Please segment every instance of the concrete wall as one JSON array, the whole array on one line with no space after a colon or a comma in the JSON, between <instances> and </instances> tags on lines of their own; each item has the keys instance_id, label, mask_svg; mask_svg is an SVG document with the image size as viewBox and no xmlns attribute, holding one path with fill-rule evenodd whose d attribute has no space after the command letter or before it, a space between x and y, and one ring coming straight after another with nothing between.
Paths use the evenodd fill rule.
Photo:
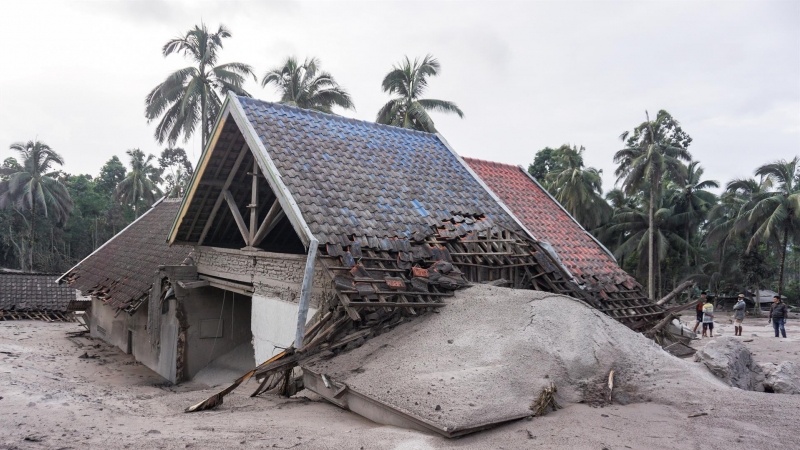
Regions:
<instances>
[{"instance_id":1,"label":"concrete wall","mask_svg":"<svg viewBox=\"0 0 800 450\"><path fill-rule=\"evenodd\" d=\"M168 300L168 307L166 312L162 313L162 321L160 333L160 345L152 346L150 336L147 331L147 305L142 305L133 316L123 312L115 317L116 309L106 305L101 300L93 299L91 311L90 332L92 336L103 340L134 356L134 358L169 381L176 382L176 366L175 361L178 330L178 324L175 314L175 299ZM129 342L128 332L132 334Z\"/></svg>"},{"instance_id":2,"label":"concrete wall","mask_svg":"<svg viewBox=\"0 0 800 450\"><path fill-rule=\"evenodd\" d=\"M264 362L294 342L297 323L298 309L298 304L284 301L278 298L253 295L251 326L255 359L257 364ZM309 308L308 319L312 318L317 309Z\"/></svg>"},{"instance_id":3,"label":"concrete wall","mask_svg":"<svg viewBox=\"0 0 800 450\"><path fill-rule=\"evenodd\" d=\"M244 342L250 342L252 336L250 328L251 318L251 298L240 294L236 294L212 287L204 287L176 293L181 300L187 323L185 364L186 376L190 379L211 361L227 353ZM217 329L214 325L222 318L221 337L203 337L203 327L206 332Z\"/></svg>"}]
</instances>

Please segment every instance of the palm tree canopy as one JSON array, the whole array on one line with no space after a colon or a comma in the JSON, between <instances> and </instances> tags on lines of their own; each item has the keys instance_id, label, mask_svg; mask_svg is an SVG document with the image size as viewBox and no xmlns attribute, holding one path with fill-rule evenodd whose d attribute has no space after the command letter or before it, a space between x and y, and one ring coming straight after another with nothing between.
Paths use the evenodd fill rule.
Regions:
<instances>
[{"instance_id":1,"label":"palm tree canopy","mask_svg":"<svg viewBox=\"0 0 800 450\"><path fill-rule=\"evenodd\" d=\"M131 169L126 176L117 186L115 193L116 198L121 201L128 204L133 205L135 209L137 204L141 201L145 201L151 204L155 202L156 196L162 194L157 184L161 181L161 172L153 163L156 157L151 154L147 155L139 149L130 149L125 152L129 157L129 162Z\"/></svg>"},{"instance_id":2,"label":"palm tree canopy","mask_svg":"<svg viewBox=\"0 0 800 450\"><path fill-rule=\"evenodd\" d=\"M0 182L0 209L11 207L24 211L40 210L46 216L52 215L57 222L65 223L73 207L73 202L66 188L58 179L59 171L53 170L55 166L61 166L64 162L63 158L46 144L37 140L11 144L10 149L20 153L22 162L15 168L8 167L6 171L7 180Z\"/></svg>"},{"instance_id":3,"label":"palm tree canopy","mask_svg":"<svg viewBox=\"0 0 800 450\"><path fill-rule=\"evenodd\" d=\"M635 128L633 134L625 132L619 137L626 142L626 148L617 151L613 161L619 165L615 172L626 193L631 194L640 189L646 184L653 186L659 186L662 176L668 175L675 179L686 179L686 168L680 161L691 161L691 155L686 148L692 139L680 129L679 123L667 112L660 110L655 121L648 120Z\"/></svg>"},{"instance_id":4,"label":"palm tree canopy","mask_svg":"<svg viewBox=\"0 0 800 450\"><path fill-rule=\"evenodd\" d=\"M172 147L182 135L185 142L192 136L199 121L204 143L206 143L222 104L221 97L231 92L241 96L251 96L242 87L248 75L255 79L251 66L236 62L217 65L219 53L223 46L222 40L232 35L222 24L215 33L210 33L205 24L201 23L182 36L172 39L165 44L162 50L164 57L177 53L191 60L195 65L177 70L171 74L148 94L145 101L145 115L149 123L161 117L155 132L155 138L160 143L167 141Z\"/></svg>"},{"instance_id":5,"label":"palm tree canopy","mask_svg":"<svg viewBox=\"0 0 800 450\"><path fill-rule=\"evenodd\" d=\"M427 112L432 111L447 113L456 113L461 119L465 115L456 104L449 101L421 98L428 86L428 77L439 75L440 65L437 59L429 54L421 61L417 58L412 62L407 56L386 75L382 83L383 91L396 96L384 105L377 114L376 122L384 124L434 133L436 132L435 124Z\"/></svg>"},{"instance_id":6,"label":"palm tree canopy","mask_svg":"<svg viewBox=\"0 0 800 450\"><path fill-rule=\"evenodd\" d=\"M755 248L762 240L769 240L790 236L796 239L800 233L800 188L797 184L797 171L800 158L796 157L789 161L782 160L759 167L754 173L776 189L754 192L746 206L746 210L739 217L734 225L732 233L739 234L749 229L756 228L747 247L748 252Z\"/></svg>"},{"instance_id":7,"label":"palm tree canopy","mask_svg":"<svg viewBox=\"0 0 800 450\"><path fill-rule=\"evenodd\" d=\"M591 167L584 167L583 153L586 149L564 145L558 151L558 159L557 166L562 169L548 173L545 180L546 187L570 214L586 229L594 229L610 218L613 212L610 206L602 197L602 171Z\"/></svg>"},{"instance_id":8,"label":"palm tree canopy","mask_svg":"<svg viewBox=\"0 0 800 450\"><path fill-rule=\"evenodd\" d=\"M320 70L320 61L316 58L307 59L300 65L295 57L288 57L282 65L266 72L261 82L262 87L273 84L281 95L279 103L333 114L332 108L336 106L346 109L356 109L348 92L338 84L330 73Z\"/></svg>"}]
</instances>

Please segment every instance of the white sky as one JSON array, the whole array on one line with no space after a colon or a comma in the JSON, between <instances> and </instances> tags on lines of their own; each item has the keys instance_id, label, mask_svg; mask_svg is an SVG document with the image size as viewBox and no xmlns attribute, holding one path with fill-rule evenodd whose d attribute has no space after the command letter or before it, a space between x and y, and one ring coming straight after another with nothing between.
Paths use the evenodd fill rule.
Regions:
<instances>
[{"instance_id":1,"label":"white sky","mask_svg":"<svg viewBox=\"0 0 800 450\"><path fill-rule=\"evenodd\" d=\"M228 1L210 2L124 1L49 2L29 0L0 2L0 39L3 43L0 76L0 161L11 155L8 144L38 137L66 157L66 172L96 174L107 159L135 147L157 154L162 148L153 139L154 124L145 123L144 96L173 70L189 64L179 56L161 57L162 44L204 19L211 29L223 22L234 34L226 41L220 62L240 61L253 65L259 77L289 55L321 57L323 66L352 94L358 111L346 115L370 121L388 97L379 88L383 76L403 55L416 56L432 53L442 62L442 76L432 79L427 97L455 101L466 114L465 120L433 113L437 127L461 155L527 166L540 148L568 143L586 146L586 164L603 169L606 191L614 183L612 154L622 146L617 136L644 120L644 110L667 109L695 139L690 150L706 169L706 177L725 182L734 177L751 175L757 165L800 154L800 2L597 2L283 2ZM255 98L276 100L276 92L251 81L246 87ZM193 161L200 156L199 136L184 145Z\"/></svg>"}]
</instances>

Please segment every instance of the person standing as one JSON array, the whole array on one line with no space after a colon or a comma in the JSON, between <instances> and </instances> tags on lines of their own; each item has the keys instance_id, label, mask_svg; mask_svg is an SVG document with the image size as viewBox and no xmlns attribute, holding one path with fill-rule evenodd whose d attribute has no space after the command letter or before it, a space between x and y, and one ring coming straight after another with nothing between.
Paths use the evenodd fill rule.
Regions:
<instances>
[{"instance_id":1,"label":"person standing","mask_svg":"<svg viewBox=\"0 0 800 450\"><path fill-rule=\"evenodd\" d=\"M745 316L746 306L744 298L744 294L739 294L737 303L733 306L734 314L734 320L735 336L742 336L742 326L743 320Z\"/></svg>"},{"instance_id":2,"label":"person standing","mask_svg":"<svg viewBox=\"0 0 800 450\"><path fill-rule=\"evenodd\" d=\"M775 294L773 302L770 308L769 318L773 325L775 333L775 337L779 337L779 331L783 338L786 338L785 321L788 314L788 309L785 303L784 304L779 296Z\"/></svg>"},{"instance_id":3,"label":"person standing","mask_svg":"<svg viewBox=\"0 0 800 450\"><path fill-rule=\"evenodd\" d=\"M696 333L698 328L703 322L703 307L706 302L707 292L702 290L701 294L700 299L696 307L696 323L693 329L693 333ZM703 336L705 336L705 332L703 332Z\"/></svg>"},{"instance_id":4,"label":"person standing","mask_svg":"<svg viewBox=\"0 0 800 450\"><path fill-rule=\"evenodd\" d=\"M708 337L713 337L714 320L714 307L709 298L706 298L702 309L703 313L703 336L705 337L708 330Z\"/></svg>"}]
</instances>

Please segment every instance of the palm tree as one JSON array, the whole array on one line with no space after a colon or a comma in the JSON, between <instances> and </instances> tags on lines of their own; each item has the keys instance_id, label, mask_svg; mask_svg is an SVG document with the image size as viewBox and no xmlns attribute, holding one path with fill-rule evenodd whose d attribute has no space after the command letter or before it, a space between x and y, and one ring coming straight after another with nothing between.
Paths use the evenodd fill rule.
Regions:
<instances>
[{"instance_id":1,"label":"palm tree","mask_svg":"<svg viewBox=\"0 0 800 450\"><path fill-rule=\"evenodd\" d=\"M11 207L17 211L21 210L30 212L28 250L28 268L33 271L33 248L35 240L35 231L37 210L43 212L46 217L52 215L57 222L65 223L73 207L73 202L66 188L58 179L59 171L50 170L56 165L61 166L65 163L63 158L46 144L37 140L25 143L19 142L11 145L10 149L19 152L22 157L22 162L17 169L8 169L7 180L0 182L0 209Z\"/></svg>"},{"instance_id":2,"label":"palm tree","mask_svg":"<svg viewBox=\"0 0 800 450\"><path fill-rule=\"evenodd\" d=\"M602 171L591 167L584 167L583 154L585 149L564 145L558 151L558 160L557 165L563 169L548 173L545 178L546 187L564 207L582 226L588 230L594 229L609 219L614 212L602 196Z\"/></svg>"},{"instance_id":3,"label":"palm tree","mask_svg":"<svg viewBox=\"0 0 800 450\"><path fill-rule=\"evenodd\" d=\"M756 194L752 197L748 210L741 215L734 226L734 231L739 232L751 228L755 229L748 243L747 252L751 251L757 247L762 240L771 240L779 246L781 254L781 260L779 272L778 294L782 294L785 259L790 237L796 240L800 235L800 188L797 184L799 156L789 161L781 160L761 166L756 170L755 174L763 177L770 178L775 184L775 190Z\"/></svg>"},{"instance_id":4,"label":"palm tree","mask_svg":"<svg viewBox=\"0 0 800 450\"><path fill-rule=\"evenodd\" d=\"M654 260L659 264L666 259L669 248L684 250L689 245L680 235L677 230L681 223L680 219L676 216L672 208L665 207L657 208L652 215L642 212L643 207L634 209L625 207L615 213L612 224L606 228L606 232L612 235L623 236L621 244L614 249L614 254L617 259L622 260L629 256L638 255L637 273L642 273L646 268L649 273L654 273L648 269ZM653 278L652 287L651 298L656 299L655 288L658 283ZM650 222L651 216L655 222ZM647 209L652 210L648 205Z\"/></svg>"},{"instance_id":5,"label":"palm tree","mask_svg":"<svg viewBox=\"0 0 800 450\"><path fill-rule=\"evenodd\" d=\"M146 156L140 149L132 149L126 151L131 169L126 176L117 186L115 192L115 197L120 201L132 205L135 213L135 217L138 218L139 208L140 201L146 201L151 205L156 201L156 196L162 193L157 185L161 180L161 171L152 164L156 157L151 154Z\"/></svg>"},{"instance_id":6,"label":"palm tree","mask_svg":"<svg viewBox=\"0 0 800 450\"><path fill-rule=\"evenodd\" d=\"M712 180L701 180L705 170L700 166L698 161L690 161L686 168L685 176L673 182L672 186L679 193L674 200L678 218L684 220L684 239L687 243L691 242L690 235L694 228L707 214L717 201L717 196L706 189L713 188L719 188L719 182ZM689 247L687 246L685 254L685 265L687 272L690 264L689 257Z\"/></svg>"},{"instance_id":7,"label":"palm tree","mask_svg":"<svg viewBox=\"0 0 800 450\"><path fill-rule=\"evenodd\" d=\"M455 103L443 100L427 99L420 98L424 93L428 84L427 77L439 75L440 65L437 59L428 53L421 62L417 59L412 63L407 56L386 75L382 83L383 91L397 96L385 104L377 114L376 122L384 124L434 133L436 129L433 121L428 114L429 110L446 113L454 113L463 118L464 114Z\"/></svg>"},{"instance_id":8,"label":"palm tree","mask_svg":"<svg viewBox=\"0 0 800 450\"><path fill-rule=\"evenodd\" d=\"M192 60L196 65L177 70L170 75L147 95L145 113L148 123L161 117L155 132L155 138L160 143L167 141L172 147L182 134L185 142L191 137L198 122L201 123L202 144L206 145L222 103L221 98L231 92L243 96L250 96L242 87L247 76L254 76L251 66L238 62L216 65L219 51L223 48L222 39L230 37L231 33L221 24L216 33L209 33L205 24L201 23L182 36L172 39L165 44L162 50L164 57L174 53L181 53Z\"/></svg>"},{"instance_id":9,"label":"palm tree","mask_svg":"<svg viewBox=\"0 0 800 450\"><path fill-rule=\"evenodd\" d=\"M752 178L746 179L734 179L726 184L726 191L720 196L720 200L709 212L707 217L708 223L708 232L705 237L706 244L715 250L717 265L721 267L734 267L733 263L729 264L727 259L740 259L747 256L738 251L728 251L729 247L734 246L740 242L735 238L747 231L751 234L755 232L755 226L748 230L735 230L734 226L739 218L743 216L752 205L752 200L755 195L764 192L772 187L772 179L768 177L762 177L760 182ZM757 296L758 288L758 278L751 269L756 269L740 262L739 267L748 266L746 271L739 270L737 283L743 281L742 275L754 283L753 293ZM754 308L756 313L760 315L760 304L754 297ZM750 253L755 254L756 250Z\"/></svg>"},{"instance_id":10,"label":"palm tree","mask_svg":"<svg viewBox=\"0 0 800 450\"><path fill-rule=\"evenodd\" d=\"M682 179L685 168L680 160L691 161L691 155L674 135L678 124L667 112L662 110L657 115L656 120L651 122L646 111L647 120L635 128L632 136L626 131L620 137L623 142L627 141L626 147L615 154L614 162L620 164L615 172L619 181L623 181L623 189L630 194L638 190L649 190L649 237L648 252L649 256L648 287L649 297L655 301L655 279L656 275L655 244L656 205L660 203L662 180L665 174L677 179Z\"/></svg>"},{"instance_id":11,"label":"palm tree","mask_svg":"<svg viewBox=\"0 0 800 450\"><path fill-rule=\"evenodd\" d=\"M262 88L273 83L281 96L280 103L306 109L315 110L327 113L332 113L332 108L336 106L346 109L356 109L348 92L337 83L331 74L320 70L320 61L316 58L307 59L301 64L293 57L288 57L282 65L266 72L261 82Z\"/></svg>"}]
</instances>

